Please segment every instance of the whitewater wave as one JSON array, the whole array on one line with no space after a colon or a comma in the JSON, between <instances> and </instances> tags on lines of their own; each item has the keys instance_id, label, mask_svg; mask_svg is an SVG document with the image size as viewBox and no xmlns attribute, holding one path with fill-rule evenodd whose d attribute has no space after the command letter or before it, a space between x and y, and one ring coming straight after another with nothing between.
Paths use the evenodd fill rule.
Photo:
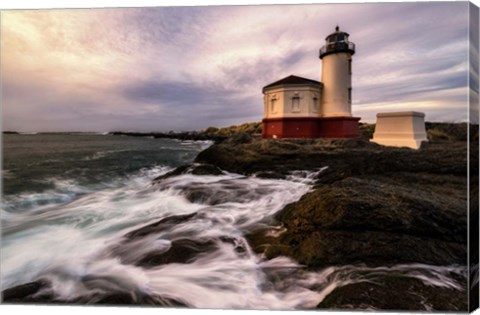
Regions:
<instances>
[{"instance_id":1,"label":"whitewater wave","mask_svg":"<svg viewBox=\"0 0 480 315\"><path fill-rule=\"evenodd\" d=\"M105 157L116 153L128 151L126 150L107 150L103 151L100 151L96 152L93 154L82 159L88 161L101 159Z\"/></svg>"},{"instance_id":2,"label":"whitewater wave","mask_svg":"<svg viewBox=\"0 0 480 315\"><path fill-rule=\"evenodd\" d=\"M2 217L5 236L3 240L1 276L4 288L40 279L49 280L54 296L67 301L113 292L124 292L136 297L147 296L176 300L190 307L207 308L279 309L301 309L314 307L336 288L347 284L366 281L375 282L380 276L393 275L418 279L428 285L462 290L461 286L451 274L465 276L465 268L457 266L441 267L415 264L373 268L362 266L334 266L315 272L306 270L292 259L280 257L269 260L253 252L245 238L246 234L260 228L271 228L272 233L281 233L282 228L273 226L273 215L311 190L314 181L324 169L311 172L295 171L285 180L264 179L229 173L217 176L203 176L184 174L153 182L152 179L166 173L170 168L158 167L143 170L133 176L112 182L101 189L78 188L84 193L69 201L46 205L25 213L11 213ZM176 248L180 248L182 243L191 255L184 259L152 263L155 259ZM73 191L74 182L60 182L56 191Z\"/></svg>"}]
</instances>

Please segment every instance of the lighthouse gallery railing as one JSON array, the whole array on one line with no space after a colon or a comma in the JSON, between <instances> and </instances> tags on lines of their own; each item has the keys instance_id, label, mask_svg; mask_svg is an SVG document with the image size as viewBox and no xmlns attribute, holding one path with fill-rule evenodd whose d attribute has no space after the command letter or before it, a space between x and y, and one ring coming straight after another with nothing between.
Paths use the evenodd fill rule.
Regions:
<instances>
[{"instance_id":1,"label":"lighthouse gallery railing","mask_svg":"<svg viewBox=\"0 0 480 315\"><path fill-rule=\"evenodd\" d=\"M336 51L355 51L355 44L351 42L337 42L333 43L330 43L320 48L319 54L320 56L326 53Z\"/></svg>"}]
</instances>

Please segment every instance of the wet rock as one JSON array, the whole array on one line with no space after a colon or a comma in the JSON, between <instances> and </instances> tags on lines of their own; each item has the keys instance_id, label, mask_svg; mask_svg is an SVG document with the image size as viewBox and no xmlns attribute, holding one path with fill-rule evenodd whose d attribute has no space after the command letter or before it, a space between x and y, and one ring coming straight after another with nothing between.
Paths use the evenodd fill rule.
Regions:
<instances>
[{"instance_id":1,"label":"wet rock","mask_svg":"<svg viewBox=\"0 0 480 315\"><path fill-rule=\"evenodd\" d=\"M336 231L323 230L304 234L297 234L286 232L280 239L278 244L273 244L266 249L265 253L268 258L283 255L292 257L300 263L311 268L326 267L324 266L364 263L371 266L380 266L388 264L409 263L414 262L437 265L465 264L467 256L465 244L461 244L395 233L372 231Z\"/></svg>"},{"instance_id":2,"label":"wet rock","mask_svg":"<svg viewBox=\"0 0 480 315\"><path fill-rule=\"evenodd\" d=\"M274 173L284 177L294 170L312 170L327 166L342 178L350 176L356 176L372 174L382 174L394 172L426 172L438 174L451 174L464 175L467 169L467 143L462 141L450 142L433 142L425 144L420 151L406 148L397 148L381 146L363 139L305 139L301 140L289 139L276 140L272 139L256 139L248 143L233 144L227 141L214 145L199 153L195 162L211 164L230 172L249 175L257 173ZM477 171L478 166L472 165Z\"/></svg>"},{"instance_id":3,"label":"wet rock","mask_svg":"<svg viewBox=\"0 0 480 315\"><path fill-rule=\"evenodd\" d=\"M152 267L165 264L174 263L188 263L200 254L209 252L216 249L215 243L212 241L201 242L188 239L179 240L173 241L169 250L165 252L151 252L146 255L135 264L143 267Z\"/></svg>"},{"instance_id":4,"label":"wet rock","mask_svg":"<svg viewBox=\"0 0 480 315\"><path fill-rule=\"evenodd\" d=\"M195 164L191 165L184 165L177 168L169 172L154 179L153 182L157 182L162 180L168 178L184 174L203 175L220 175L224 174L222 170L215 166L208 164Z\"/></svg>"},{"instance_id":5,"label":"wet rock","mask_svg":"<svg viewBox=\"0 0 480 315\"><path fill-rule=\"evenodd\" d=\"M277 239L269 233L272 229L268 227L259 228L254 230L246 234L245 237L246 240L254 252L259 253L265 253L268 249L281 247L282 245L279 244ZM288 249L285 252L284 256L291 256L287 253ZM280 254L276 255L270 255L273 257L279 256Z\"/></svg>"},{"instance_id":6,"label":"wet rock","mask_svg":"<svg viewBox=\"0 0 480 315\"><path fill-rule=\"evenodd\" d=\"M40 291L45 289L49 287L50 283L45 280L38 280L36 281L20 285L7 289L2 292L2 301L7 303L24 302L37 302L39 303L43 301L52 299L51 295L43 294L39 295Z\"/></svg>"},{"instance_id":7,"label":"wet rock","mask_svg":"<svg viewBox=\"0 0 480 315\"><path fill-rule=\"evenodd\" d=\"M133 239L143 237L150 234L154 233L158 233L178 224L185 222L195 217L198 213L191 213L191 214L172 216L167 217L162 219L157 222L147 225L141 228L135 230L126 234L125 237L128 239Z\"/></svg>"},{"instance_id":8,"label":"wet rock","mask_svg":"<svg viewBox=\"0 0 480 315\"><path fill-rule=\"evenodd\" d=\"M191 184L180 188L186 198L186 199L193 203L196 203L208 205L216 205L228 202L236 202L240 203L254 200L263 194L269 192L268 189L261 187L251 187L246 183L239 183L238 181L224 180L218 183L196 184Z\"/></svg>"},{"instance_id":9,"label":"wet rock","mask_svg":"<svg viewBox=\"0 0 480 315\"><path fill-rule=\"evenodd\" d=\"M285 179L286 176L276 172L268 171L264 171L266 172L259 172L254 174L256 177L268 179Z\"/></svg>"},{"instance_id":10,"label":"wet rock","mask_svg":"<svg viewBox=\"0 0 480 315\"><path fill-rule=\"evenodd\" d=\"M270 258L280 255L289 256L312 268L332 264L347 264L361 262L376 265L404 262L419 262L433 264L465 263L467 230L466 201L467 143L463 141L432 141L423 145L420 150L386 147L360 139L254 139L247 143L233 143L229 140L216 144L201 152L195 162L211 164L228 171L243 174L274 174L279 177L288 175L295 170L315 170L328 166L317 178L314 191L304 196L297 202L286 207L276 217L288 230L277 238L267 237L262 233L253 234L247 237L254 250L265 254ZM471 163L472 173L478 172L478 163Z\"/></svg>"},{"instance_id":11,"label":"wet rock","mask_svg":"<svg viewBox=\"0 0 480 315\"><path fill-rule=\"evenodd\" d=\"M185 173L189 169L190 165L182 165L167 173L159 176L154 179L153 180L154 183L162 180L168 178L181 175Z\"/></svg>"},{"instance_id":12,"label":"wet rock","mask_svg":"<svg viewBox=\"0 0 480 315\"><path fill-rule=\"evenodd\" d=\"M265 254L270 258L285 254L310 267L363 263L371 265L379 265L414 262L437 265L466 264L467 254L467 235L466 188L463 183L464 178L454 176L398 173L389 177L369 176L362 178L351 177L337 181L329 185L324 185L305 195L297 202L286 206L276 217L288 230L267 246L263 246ZM416 182L412 180L412 176L417 178Z\"/></svg>"},{"instance_id":13,"label":"wet rock","mask_svg":"<svg viewBox=\"0 0 480 315\"><path fill-rule=\"evenodd\" d=\"M312 192L305 195L298 202L288 205L276 217L290 230L301 227L312 230L380 231L405 234L454 242L466 243L467 237L467 215L465 208L467 193L463 177L438 175L415 174L416 182L411 174L397 174L390 177L371 176L360 178L350 177L332 184L322 186Z\"/></svg>"},{"instance_id":14,"label":"wet rock","mask_svg":"<svg viewBox=\"0 0 480 315\"><path fill-rule=\"evenodd\" d=\"M43 280L36 281L20 285L7 289L2 292L3 302L14 304L18 303L25 304L79 304L83 305L88 304L117 305L155 305L169 307L187 306L182 302L174 299L157 296L150 296L137 292L111 291L107 293L95 293L68 300L64 300L60 299L53 293L50 282ZM91 288L93 293L95 288Z\"/></svg>"},{"instance_id":15,"label":"wet rock","mask_svg":"<svg viewBox=\"0 0 480 315\"><path fill-rule=\"evenodd\" d=\"M161 297L159 296L138 295L128 292L111 292L106 294L96 294L92 296L84 298L81 298L75 301L74 304L84 304L107 305L153 305L165 307L184 307L187 305L175 299Z\"/></svg>"},{"instance_id":16,"label":"wet rock","mask_svg":"<svg viewBox=\"0 0 480 315\"><path fill-rule=\"evenodd\" d=\"M407 310L424 311L456 311L467 312L467 297L465 291L449 288L430 286L417 279L391 276L386 277L370 282L364 282L349 284L337 288L328 295L317 307L323 309L354 309L403 311Z\"/></svg>"},{"instance_id":17,"label":"wet rock","mask_svg":"<svg viewBox=\"0 0 480 315\"><path fill-rule=\"evenodd\" d=\"M187 200L193 203L196 203L208 205L215 205L227 202L238 202L245 201L249 200L249 197L255 196L256 192L251 190L244 186L237 185L233 182L228 182L226 181L222 183L222 189L212 189L211 185L207 184L201 185L194 185L186 187L182 189Z\"/></svg>"}]
</instances>

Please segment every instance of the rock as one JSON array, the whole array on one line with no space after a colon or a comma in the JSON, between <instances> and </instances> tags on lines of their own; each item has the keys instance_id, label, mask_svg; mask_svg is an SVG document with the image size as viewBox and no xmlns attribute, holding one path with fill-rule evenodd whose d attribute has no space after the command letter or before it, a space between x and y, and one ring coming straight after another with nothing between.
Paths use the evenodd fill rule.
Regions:
<instances>
[{"instance_id":1,"label":"rock","mask_svg":"<svg viewBox=\"0 0 480 315\"><path fill-rule=\"evenodd\" d=\"M143 237L150 234L154 233L158 233L170 227L181 223L187 221L192 218L194 218L197 214L192 212L191 214L172 216L167 217L162 219L157 222L147 225L143 227L130 232L125 235L126 238L131 240L136 238Z\"/></svg>"},{"instance_id":2,"label":"rock","mask_svg":"<svg viewBox=\"0 0 480 315\"><path fill-rule=\"evenodd\" d=\"M280 173L269 171L263 171L254 174L254 175L259 178L270 179L285 179L286 177L285 175Z\"/></svg>"},{"instance_id":3,"label":"rock","mask_svg":"<svg viewBox=\"0 0 480 315\"><path fill-rule=\"evenodd\" d=\"M405 234L454 242L465 243L467 239L467 215L465 208L467 192L463 177L438 175L416 174L417 181L413 181L412 174L403 174L399 173L390 177L371 176L360 178L350 177L332 184L322 186L310 193L303 196L300 201L287 206L277 215L277 219L284 223L288 230L301 226L313 230L380 231Z\"/></svg>"},{"instance_id":4,"label":"rock","mask_svg":"<svg viewBox=\"0 0 480 315\"><path fill-rule=\"evenodd\" d=\"M439 175L416 174L417 182L412 181L412 174L399 173L391 177L369 176L362 178L350 177L318 188L302 197L299 201L286 206L276 217L288 230L268 246L263 246L266 257L271 258L281 255L286 255L311 268L332 265L363 263L370 265L379 265L414 262L437 265L466 264L467 254L467 234L466 189L462 177Z\"/></svg>"},{"instance_id":5,"label":"rock","mask_svg":"<svg viewBox=\"0 0 480 315\"><path fill-rule=\"evenodd\" d=\"M75 300L69 301L62 301L67 304L96 305L136 305L153 306L153 305L165 307L179 307L186 306L184 303L174 299L161 297L162 296L151 296L144 294L139 294L138 292L112 291L114 292L102 293L98 293L91 295L79 298Z\"/></svg>"},{"instance_id":6,"label":"rock","mask_svg":"<svg viewBox=\"0 0 480 315\"><path fill-rule=\"evenodd\" d=\"M256 194L256 191L252 191L242 186L236 186L233 183L229 190L227 186L226 189L221 189L213 191L210 185L206 184L202 185L187 187L183 189L185 196L190 202L208 205L215 205L227 202L227 201L236 202L240 202L248 200L248 198Z\"/></svg>"},{"instance_id":7,"label":"rock","mask_svg":"<svg viewBox=\"0 0 480 315\"><path fill-rule=\"evenodd\" d=\"M466 245L452 242L448 242L396 233L373 231L341 231L321 230L302 234L287 232L280 237L279 244L268 247L265 252L267 259L282 255L290 256L300 263L310 268L316 268L334 265L340 265L364 263L370 266L378 266L412 262L436 265L465 264L467 258Z\"/></svg>"},{"instance_id":8,"label":"rock","mask_svg":"<svg viewBox=\"0 0 480 315\"><path fill-rule=\"evenodd\" d=\"M170 177L177 176L184 174L203 175L220 175L224 174L222 170L215 166L208 164L196 164L192 165L184 165L177 168L163 175L159 176L153 180L154 183Z\"/></svg>"},{"instance_id":9,"label":"rock","mask_svg":"<svg viewBox=\"0 0 480 315\"><path fill-rule=\"evenodd\" d=\"M164 264L173 263L188 263L194 258L202 253L205 253L216 249L214 242L210 241L202 242L185 239L181 240L177 240L172 242L170 249L166 252L153 252L149 253L136 263L136 265L144 267L153 267Z\"/></svg>"},{"instance_id":10,"label":"rock","mask_svg":"<svg viewBox=\"0 0 480 315\"><path fill-rule=\"evenodd\" d=\"M51 300L53 296L49 295L43 295L34 296L40 292L40 290L48 288L51 284L47 281L42 279L36 281L16 286L11 288L5 289L2 293L2 301L7 303L24 302L41 302L44 300Z\"/></svg>"},{"instance_id":11,"label":"rock","mask_svg":"<svg viewBox=\"0 0 480 315\"><path fill-rule=\"evenodd\" d=\"M205 175L223 175L224 173L222 170L215 166L207 164L201 164L199 165L195 165L191 166L191 170L190 173L194 175L204 176Z\"/></svg>"},{"instance_id":12,"label":"rock","mask_svg":"<svg viewBox=\"0 0 480 315\"><path fill-rule=\"evenodd\" d=\"M216 186L215 189L212 189L213 184L209 183L200 183L187 185L181 188L184 195L190 202L208 205L215 205L228 202L235 202L240 203L247 202L253 199L257 198L263 194L271 192L267 188L261 187L250 187L247 182L242 183L234 180L221 180L221 186Z\"/></svg>"},{"instance_id":13,"label":"rock","mask_svg":"<svg viewBox=\"0 0 480 315\"><path fill-rule=\"evenodd\" d=\"M358 309L400 311L449 311L466 312L468 307L466 292L457 289L431 286L425 284L420 280L412 278L389 276L376 279L371 282L362 282L345 285L337 288L328 295L325 298L317 307L323 309Z\"/></svg>"},{"instance_id":14,"label":"rock","mask_svg":"<svg viewBox=\"0 0 480 315\"><path fill-rule=\"evenodd\" d=\"M95 292L95 288L91 288L95 293L69 300L62 300L55 296L52 290L51 285L48 281L40 279L36 281L20 285L7 289L2 292L3 299L2 302L27 304L31 303L36 304L79 304L83 305L88 304L119 305L157 305L170 307L187 306L183 303L174 299L157 296L149 296L145 294L140 294L137 292L113 291L106 293Z\"/></svg>"},{"instance_id":15,"label":"rock","mask_svg":"<svg viewBox=\"0 0 480 315\"><path fill-rule=\"evenodd\" d=\"M218 249L217 242L227 243L231 245L239 256L243 256L247 251L245 243L240 239L224 236L217 239L212 239L205 241L196 241L188 239L183 239L172 241L170 249L165 252L153 252L149 253L136 263L136 265L144 267L155 267L159 265L173 263L180 263L184 264L192 261L200 255L214 251Z\"/></svg>"},{"instance_id":16,"label":"rock","mask_svg":"<svg viewBox=\"0 0 480 315\"><path fill-rule=\"evenodd\" d=\"M234 143L231 139L209 147L197 156L196 162L211 164L228 171L243 174L272 174L276 177L282 178L295 170L315 170L328 166L317 179L314 191L304 196L297 202L286 207L276 217L288 230L277 238L266 237L261 230L247 237L255 251L264 253L270 258L280 255L287 255L312 268L334 264L367 263L373 265L413 262L433 264L465 264L467 232L466 200L467 145L466 141L433 141L424 144L420 150L386 147L360 139L253 139L247 143ZM478 173L478 163L471 163L470 169L473 174Z\"/></svg>"},{"instance_id":17,"label":"rock","mask_svg":"<svg viewBox=\"0 0 480 315\"><path fill-rule=\"evenodd\" d=\"M431 124L427 126L431 141L423 144L419 150L386 147L367 141L373 130L370 124L363 127L363 138L355 139L261 139L254 137L232 137L201 152L194 162L210 165L229 172L268 178L284 179L295 170L315 171L328 166L317 178L313 190L278 213L275 219L284 226L285 232L273 236L269 228L252 229L245 238L255 252L265 254L267 259L283 255L291 257L311 270L337 265L365 264L369 266L385 266L408 263L439 265L467 265L467 193L468 149L466 125ZM416 279L389 275L373 283L353 283L337 288L320 303L319 308L373 308L389 310L466 310L466 293L459 290L429 286ZM193 202L214 204L226 198L235 198L224 192L214 197L204 186L185 188L187 198ZM478 174L478 150L470 155L470 174ZM478 127L471 129L470 141L478 141ZM478 188L470 190L473 201L478 195ZM478 207L478 202L472 201L472 207ZM478 217L478 210L470 215Z\"/></svg>"},{"instance_id":18,"label":"rock","mask_svg":"<svg viewBox=\"0 0 480 315\"><path fill-rule=\"evenodd\" d=\"M171 171L170 171L165 174L159 176L154 179L153 180L154 183L162 180L168 178L175 176L178 176L183 174L187 171L190 166L191 165L182 165L184 166L180 166Z\"/></svg>"},{"instance_id":19,"label":"rock","mask_svg":"<svg viewBox=\"0 0 480 315\"><path fill-rule=\"evenodd\" d=\"M248 143L233 143L229 140L214 145L199 153L195 161L214 165L225 171L248 175L267 172L279 174L283 176L294 170L312 170L327 166L338 174L340 178L372 174L381 174L395 172L426 172L438 174L451 174L464 175L467 169L467 143L459 141L453 142L432 142L424 145L420 150L386 147L370 142L364 139L284 139L280 140L268 139L255 139ZM472 165L474 169L478 171L478 165Z\"/></svg>"}]
</instances>

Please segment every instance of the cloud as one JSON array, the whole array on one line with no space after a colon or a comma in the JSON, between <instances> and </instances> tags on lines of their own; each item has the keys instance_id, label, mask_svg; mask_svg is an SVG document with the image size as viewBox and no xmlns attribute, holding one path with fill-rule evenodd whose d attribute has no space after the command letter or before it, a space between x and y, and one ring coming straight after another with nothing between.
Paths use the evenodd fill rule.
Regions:
<instances>
[{"instance_id":1,"label":"cloud","mask_svg":"<svg viewBox=\"0 0 480 315\"><path fill-rule=\"evenodd\" d=\"M357 44L353 67L354 113L371 122L378 111L422 109L430 120L467 120L464 112L468 71L468 3L386 3L270 6L238 6L26 11L2 12L2 96L4 129L61 131L68 130L187 130L261 120L263 109L261 87L291 74L321 80L321 62L318 58L318 50L337 23L352 35L350 39Z\"/></svg>"}]
</instances>

